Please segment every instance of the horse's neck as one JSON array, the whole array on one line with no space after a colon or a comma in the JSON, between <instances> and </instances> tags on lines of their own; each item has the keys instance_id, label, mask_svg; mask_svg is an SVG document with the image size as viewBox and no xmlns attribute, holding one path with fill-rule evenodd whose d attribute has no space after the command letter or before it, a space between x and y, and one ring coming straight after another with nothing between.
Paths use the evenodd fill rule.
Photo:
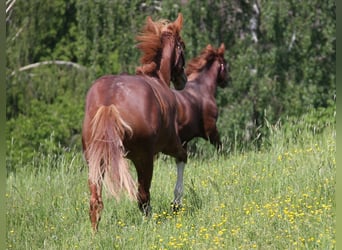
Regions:
<instances>
[{"instance_id":1,"label":"horse's neck","mask_svg":"<svg viewBox=\"0 0 342 250\"><path fill-rule=\"evenodd\" d=\"M161 65L161 66L157 73L159 79L160 79L169 86L170 86L170 80L171 76L164 72L167 72L166 68L169 68L164 64L166 63L162 64Z\"/></svg>"},{"instance_id":2,"label":"horse's neck","mask_svg":"<svg viewBox=\"0 0 342 250\"><path fill-rule=\"evenodd\" d=\"M168 45L163 48L163 49L160 62L160 66L158 71L157 73L158 77L170 87L171 75L171 64L172 52L171 45Z\"/></svg>"},{"instance_id":3,"label":"horse's neck","mask_svg":"<svg viewBox=\"0 0 342 250\"><path fill-rule=\"evenodd\" d=\"M203 95L206 95L215 96L217 87L217 82L218 72L217 67L215 61L210 68L200 73L195 81L199 83L197 84L200 84L200 88Z\"/></svg>"}]
</instances>

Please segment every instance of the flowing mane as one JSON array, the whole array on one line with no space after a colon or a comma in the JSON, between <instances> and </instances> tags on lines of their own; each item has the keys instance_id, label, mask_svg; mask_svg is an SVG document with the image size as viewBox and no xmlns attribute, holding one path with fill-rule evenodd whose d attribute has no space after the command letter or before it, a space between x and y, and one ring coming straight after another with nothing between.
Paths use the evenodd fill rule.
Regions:
<instances>
[{"instance_id":1,"label":"flowing mane","mask_svg":"<svg viewBox=\"0 0 342 250\"><path fill-rule=\"evenodd\" d=\"M218 49L214 49L211 45L208 45L201 53L200 55L194 58L190 61L188 63L186 69L186 75L188 76L192 74L201 72L203 69L208 63L210 61L214 60L215 56L219 53Z\"/></svg>"},{"instance_id":2,"label":"flowing mane","mask_svg":"<svg viewBox=\"0 0 342 250\"><path fill-rule=\"evenodd\" d=\"M144 74L151 75L155 74L161 59L161 52L163 48L162 39L161 39L163 35L172 36L178 36L181 28L168 20L164 19L157 21L153 22L151 18L148 17L145 25L140 33L136 38L138 42L137 47L142 53L140 58L141 66L137 67L136 74Z\"/></svg>"}]
</instances>

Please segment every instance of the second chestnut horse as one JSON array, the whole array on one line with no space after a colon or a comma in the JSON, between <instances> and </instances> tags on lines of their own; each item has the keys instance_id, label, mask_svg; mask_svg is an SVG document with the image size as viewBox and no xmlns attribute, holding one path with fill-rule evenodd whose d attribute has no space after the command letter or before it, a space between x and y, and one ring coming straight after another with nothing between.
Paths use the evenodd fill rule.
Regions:
<instances>
[{"instance_id":1,"label":"second chestnut horse","mask_svg":"<svg viewBox=\"0 0 342 250\"><path fill-rule=\"evenodd\" d=\"M189 61L186 70L188 81L184 89L179 91L174 91L177 101L177 115L178 133L185 151L189 141L196 137L201 137L209 141L219 149L221 145L219 134L216 126L216 122L218 117L218 109L215 98L217 86L224 87L230 82L229 67L224 57L225 47L223 42L220 47L216 49L209 45L203 50L199 56ZM177 169L177 180L174 191L173 209L176 211L181 204L181 200L183 193L183 175L185 164L182 159L176 157Z\"/></svg>"}]
</instances>

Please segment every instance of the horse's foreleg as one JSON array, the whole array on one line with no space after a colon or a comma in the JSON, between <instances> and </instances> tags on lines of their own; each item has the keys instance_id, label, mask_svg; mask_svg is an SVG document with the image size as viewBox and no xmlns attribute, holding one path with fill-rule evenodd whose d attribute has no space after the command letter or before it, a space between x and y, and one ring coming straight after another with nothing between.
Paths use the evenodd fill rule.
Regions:
<instances>
[{"instance_id":1,"label":"horse's foreleg","mask_svg":"<svg viewBox=\"0 0 342 250\"><path fill-rule=\"evenodd\" d=\"M96 184L88 180L88 183L91 195L90 198L90 207L89 214L92 227L95 233L98 229L98 224L101 218L101 211L103 210L103 206L102 195L101 196L102 190L102 184Z\"/></svg>"},{"instance_id":2,"label":"horse's foreleg","mask_svg":"<svg viewBox=\"0 0 342 250\"><path fill-rule=\"evenodd\" d=\"M219 133L216 127L215 125L214 131L213 129L209 135L209 140L211 144L215 146L218 151L222 149L222 143L220 139Z\"/></svg>"},{"instance_id":3,"label":"horse's foreleg","mask_svg":"<svg viewBox=\"0 0 342 250\"><path fill-rule=\"evenodd\" d=\"M174 200L172 205L173 211L178 211L181 206L182 202L183 190L184 190L183 177L184 172L185 164L184 162L177 162L177 179L176 184L174 190Z\"/></svg>"}]
</instances>

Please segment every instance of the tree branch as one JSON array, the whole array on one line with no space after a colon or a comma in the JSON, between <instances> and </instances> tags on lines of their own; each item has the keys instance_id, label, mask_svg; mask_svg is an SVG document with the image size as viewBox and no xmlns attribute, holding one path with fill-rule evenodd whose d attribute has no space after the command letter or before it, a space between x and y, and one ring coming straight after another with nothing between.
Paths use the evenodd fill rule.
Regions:
<instances>
[{"instance_id":1,"label":"tree branch","mask_svg":"<svg viewBox=\"0 0 342 250\"><path fill-rule=\"evenodd\" d=\"M52 61L46 61L30 64L22 67L17 71L23 71L39 67L43 65L52 65L50 64L61 65L70 66L80 70L83 70L87 69L83 66L79 64L72 62L68 61L54 60ZM11 75L15 75L16 73L14 70L11 74Z\"/></svg>"},{"instance_id":2,"label":"tree branch","mask_svg":"<svg viewBox=\"0 0 342 250\"><path fill-rule=\"evenodd\" d=\"M13 6L16 1L17 0L12 0L11 2L9 1L5 2L7 3L5 4L10 6L6 7L6 14L11 10Z\"/></svg>"}]
</instances>

